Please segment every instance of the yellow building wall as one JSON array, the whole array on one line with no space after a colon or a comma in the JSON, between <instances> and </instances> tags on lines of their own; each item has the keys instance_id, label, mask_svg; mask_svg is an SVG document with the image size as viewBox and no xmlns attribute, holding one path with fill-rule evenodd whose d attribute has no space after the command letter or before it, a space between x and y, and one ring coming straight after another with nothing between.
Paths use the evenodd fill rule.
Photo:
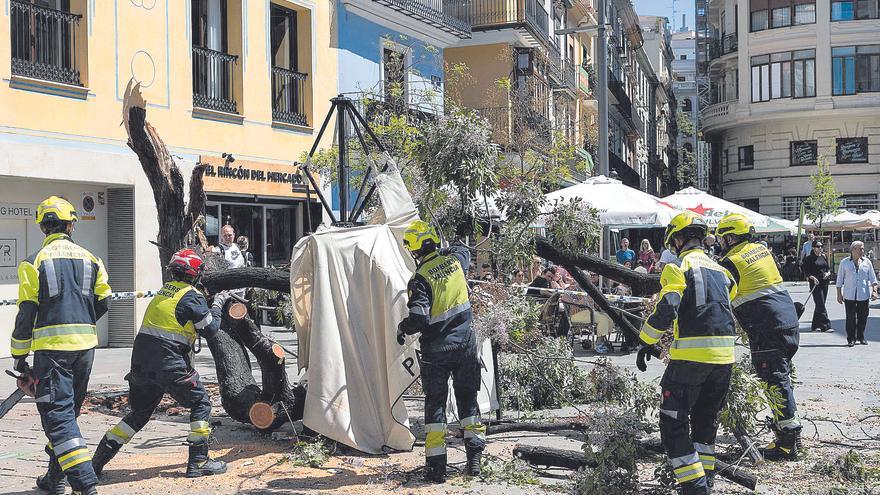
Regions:
<instances>
[{"instance_id":1,"label":"yellow building wall","mask_svg":"<svg viewBox=\"0 0 880 495\"><path fill-rule=\"evenodd\" d=\"M134 195L134 289L151 290L161 286L161 272L157 248L149 243L157 238L158 221L152 192L135 154L127 146L122 120L122 96L130 77L140 81L147 104L147 117L173 154L185 178L189 176L199 156L220 156L222 152L232 153L237 159L281 164L295 161L312 146L317 130L311 127L272 127L269 1L229 0L230 52L238 55L237 104L244 122L237 124L193 118L193 106L190 7L189 0L71 0L71 11L83 15L77 30L77 58L82 62L80 78L89 91L85 99L52 95L13 87L20 78L11 75L11 20L9 2L0 2L0 203L34 205L49 194L65 195L78 206L85 192L103 194L111 187L132 188ZM309 126L321 125L337 86L337 55L330 33L331 2L304 0L272 0L272 2L298 11L300 71L309 73L304 97ZM97 220L79 222L73 238L102 258L107 256L107 205L97 211ZM39 245L40 234L32 220L0 220L0 238L26 229L28 250ZM14 324L16 306L1 306L0 311L0 346L7 341ZM17 297L17 280L1 279L0 299ZM139 324L149 298L136 301L135 326ZM102 346L107 343L107 317L98 326ZM324 146L331 145L332 126L325 135Z\"/></svg>"},{"instance_id":2,"label":"yellow building wall","mask_svg":"<svg viewBox=\"0 0 880 495\"><path fill-rule=\"evenodd\" d=\"M241 79L235 83L240 94L238 104L245 121L241 125L193 118L190 7L190 2L182 0L160 0L137 2L127 0L71 1L71 9L82 15L77 43L82 47L87 42L87 67L81 78L89 90L86 100L49 95L10 87L11 70L10 13L8 8L0 9L0 124L3 132L49 134L66 139L125 144L125 130L121 126L121 97L131 76L141 81L143 93L149 105L147 116L172 151L196 155L226 152L256 160L291 162L312 145L313 129L284 130L272 128L271 79L268 30L269 2L229 0L230 53L241 55L237 62ZM296 9L300 14L300 26L310 21L309 33L300 32L300 46L311 47L311 67L301 62L300 71L307 72L313 95L306 94L309 125L324 117L337 86L336 55L330 40L330 2L272 0L277 4Z\"/></svg>"},{"instance_id":3,"label":"yellow building wall","mask_svg":"<svg viewBox=\"0 0 880 495\"><path fill-rule=\"evenodd\" d=\"M449 69L459 64L463 64L467 69L464 77L459 81L447 83L447 91L452 98L460 104L469 108L491 108L508 107L508 97L507 92L497 86L497 81L503 78L512 78L513 65L514 61L510 45L502 43L496 44L451 48L444 49L444 57L447 68L447 77L451 77Z\"/></svg>"}]
</instances>

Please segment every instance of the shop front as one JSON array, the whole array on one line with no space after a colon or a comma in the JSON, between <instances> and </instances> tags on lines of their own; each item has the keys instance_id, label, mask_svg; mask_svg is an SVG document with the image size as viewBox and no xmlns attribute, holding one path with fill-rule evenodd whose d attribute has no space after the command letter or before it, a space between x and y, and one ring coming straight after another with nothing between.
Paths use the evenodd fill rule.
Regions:
<instances>
[{"instance_id":1,"label":"shop front","mask_svg":"<svg viewBox=\"0 0 880 495\"><path fill-rule=\"evenodd\" d=\"M303 236L315 230L322 220L322 210L316 192L307 186L308 181L295 165L261 163L236 159L201 156L200 161L208 165L204 179L204 188L207 194L205 234L212 245L218 245L221 226L230 225L234 228L236 238L246 235L255 266L278 266L289 263L293 246Z\"/></svg>"}]
</instances>

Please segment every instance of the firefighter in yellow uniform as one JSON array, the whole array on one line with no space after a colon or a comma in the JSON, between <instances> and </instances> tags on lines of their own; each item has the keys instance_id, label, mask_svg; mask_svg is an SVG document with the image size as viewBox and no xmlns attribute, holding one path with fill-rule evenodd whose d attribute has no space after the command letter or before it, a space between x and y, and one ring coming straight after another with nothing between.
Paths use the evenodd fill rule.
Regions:
<instances>
[{"instance_id":1,"label":"firefighter in yellow uniform","mask_svg":"<svg viewBox=\"0 0 880 495\"><path fill-rule=\"evenodd\" d=\"M75 494L95 494L97 481L91 462L91 457L76 420L85 397L94 357L94 349L98 344L95 322L107 312L111 290L103 263L88 251L72 241L71 236L77 217L73 204L53 195L38 205L35 221L46 236L40 250L20 263L18 268L19 284L18 311L11 341L11 351L17 371L30 374L35 382L35 400L44 432L49 440L46 450L49 456L49 471L37 480L38 487L51 493L63 494L65 475ZM30 371L25 358L34 351L34 366Z\"/></svg>"},{"instance_id":2,"label":"firefighter in yellow uniform","mask_svg":"<svg viewBox=\"0 0 880 495\"><path fill-rule=\"evenodd\" d=\"M660 410L660 424L661 438L683 495L702 495L710 493L714 473L717 418L729 390L732 366L735 360L734 345L736 336L734 319L731 312L731 298L736 296L737 286L731 274L707 256L701 248L708 230L703 218L689 211L675 216L665 231L665 246L678 256L677 260L666 265L661 275L662 288L655 309L642 327L640 338L644 345L637 355L637 366L643 371L650 356L660 357L655 345L669 328L673 330L674 340L669 351L670 362L661 380L662 396Z\"/></svg>"},{"instance_id":3,"label":"firefighter in yellow uniform","mask_svg":"<svg viewBox=\"0 0 880 495\"><path fill-rule=\"evenodd\" d=\"M756 230L746 217L740 214L731 214L722 218L715 230L724 251L720 264L732 273L738 284L738 293L733 302L734 314L748 336L752 361L758 377L782 396L781 406L769 423L777 438L764 449L764 457L769 460L793 460L797 458L797 446L802 428L798 418L791 378L791 360L799 348L799 320L795 306L788 292L782 285L783 281L771 252L763 245L752 241Z\"/></svg>"},{"instance_id":4,"label":"firefighter in yellow uniform","mask_svg":"<svg viewBox=\"0 0 880 495\"><path fill-rule=\"evenodd\" d=\"M441 483L445 481L447 460L445 436L446 432L446 408L448 392L448 382L451 377L466 449L466 474L473 476L480 475L481 454L485 446L486 428L481 422L477 396L481 383L481 366L474 332L472 328L472 314L465 272L470 263L470 251L462 245L440 250L440 238L432 226L422 221L417 221L409 226L404 236L404 244L417 261L417 270L408 283L409 315L399 324L397 339L399 344L404 345L406 335L420 333L420 364L422 383L425 393L426 463L425 480Z\"/></svg>"}]
</instances>

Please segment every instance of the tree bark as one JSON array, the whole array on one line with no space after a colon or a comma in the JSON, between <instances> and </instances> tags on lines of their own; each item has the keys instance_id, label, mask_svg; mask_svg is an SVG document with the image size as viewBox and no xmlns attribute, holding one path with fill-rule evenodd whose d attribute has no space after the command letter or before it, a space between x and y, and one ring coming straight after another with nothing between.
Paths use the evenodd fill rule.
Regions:
<instances>
[{"instance_id":1,"label":"tree bark","mask_svg":"<svg viewBox=\"0 0 880 495\"><path fill-rule=\"evenodd\" d=\"M229 310L225 309L218 337L208 343L215 360L222 404L227 413L235 420L253 425L262 430L272 430L287 422L302 419L304 407L305 389L300 386L291 388L286 372L284 355L280 345L263 335L258 326L248 317L236 319L229 316ZM257 383L253 376L248 351L254 354L260 367L262 376L262 388Z\"/></svg>"},{"instance_id":2,"label":"tree bark","mask_svg":"<svg viewBox=\"0 0 880 495\"><path fill-rule=\"evenodd\" d=\"M564 266L573 266L590 271L624 284L631 288L634 295L645 296L659 292L661 288L659 275L649 274L642 274L619 264L588 254L578 254L560 250L551 244L545 237L535 237L535 247L538 255L556 264Z\"/></svg>"},{"instance_id":3,"label":"tree bark","mask_svg":"<svg viewBox=\"0 0 880 495\"><path fill-rule=\"evenodd\" d=\"M157 211L159 230L155 244L159 247L159 258L161 267L167 266L173 253L186 245L186 239L199 217L203 215L206 199L203 189L203 175L205 168L201 163L194 168L190 182L190 201L188 207L185 203L184 178L182 174L157 131L146 119L146 103L140 91L140 83L135 84L133 78L127 85L123 100L123 121L128 137L127 145L135 152L152 189ZM170 275L163 269L163 282L168 282Z\"/></svg>"},{"instance_id":4,"label":"tree bark","mask_svg":"<svg viewBox=\"0 0 880 495\"><path fill-rule=\"evenodd\" d=\"M201 283L213 294L221 291L252 287L273 290L290 294L290 271L270 268L248 267L250 268L237 268L225 270L217 270L205 273L202 278Z\"/></svg>"},{"instance_id":5,"label":"tree bark","mask_svg":"<svg viewBox=\"0 0 880 495\"><path fill-rule=\"evenodd\" d=\"M215 362L223 407L233 419L265 429L272 429L289 420L302 419L305 391L302 387L291 388L286 374L284 355L280 345L265 337L250 318L233 319L225 310L217 338L207 342ZM156 130L146 119L146 103L140 91L140 85L130 80L124 94L123 107L123 121L128 137L128 145L136 154L152 189L157 211L159 230L155 244L159 247L159 257L162 268L167 266L173 253L184 246L205 245L204 238L197 226L204 213L206 198L203 181L204 165L197 164L188 183L189 203L185 203L186 195L183 175ZM277 270L251 268L244 271L232 270L204 274L205 284L215 293L225 289L248 287L262 287L289 292L289 273ZM248 350L254 354L262 371L262 388L254 380ZM163 281L168 282L170 274L163 270Z\"/></svg>"},{"instance_id":6,"label":"tree bark","mask_svg":"<svg viewBox=\"0 0 880 495\"><path fill-rule=\"evenodd\" d=\"M518 423L515 422L511 423L505 423L490 425L487 429L487 434L491 435L512 432L545 432L568 431L583 431L586 427L585 423L575 422L558 422L554 423L540 422L522 422Z\"/></svg>"}]
</instances>

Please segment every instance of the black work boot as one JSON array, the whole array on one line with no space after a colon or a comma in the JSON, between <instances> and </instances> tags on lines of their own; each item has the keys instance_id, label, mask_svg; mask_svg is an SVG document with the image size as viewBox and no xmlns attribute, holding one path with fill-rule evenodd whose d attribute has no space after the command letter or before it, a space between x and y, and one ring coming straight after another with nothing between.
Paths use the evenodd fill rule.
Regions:
<instances>
[{"instance_id":1,"label":"black work boot","mask_svg":"<svg viewBox=\"0 0 880 495\"><path fill-rule=\"evenodd\" d=\"M446 455L440 456L433 456L427 459L424 471L424 480L433 483L445 483L446 479Z\"/></svg>"},{"instance_id":2,"label":"black work boot","mask_svg":"<svg viewBox=\"0 0 880 495\"><path fill-rule=\"evenodd\" d=\"M65 491L65 481L63 472L52 450L45 448L50 457L47 472L43 475L37 477L36 486L40 489L52 495L64 495Z\"/></svg>"},{"instance_id":3,"label":"black work boot","mask_svg":"<svg viewBox=\"0 0 880 495\"><path fill-rule=\"evenodd\" d=\"M705 472L705 476L707 484L707 485L711 490L714 486L715 474L715 470L706 470Z\"/></svg>"},{"instance_id":4,"label":"black work boot","mask_svg":"<svg viewBox=\"0 0 880 495\"><path fill-rule=\"evenodd\" d=\"M479 476L481 473L481 458L482 450L466 448L467 459L466 464L466 475L471 476Z\"/></svg>"},{"instance_id":5,"label":"black work boot","mask_svg":"<svg viewBox=\"0 0 880 495\"><path fill-rule=\"evenodd\" d=\"M105 466L118 452L122 446L119 443L109 440L105 437L103 437L96 450L92 458L92 464L96 476L100 477Z\"/></svg>"},{"instance_id":6,"label":"black work boot","mask_svg":"<svg viewBox=\"0 0 880 495\"><path fill-rule=\"evenodd\" d=\"M208 442L196 444L190 444L189 449L189 457L187 466L186 477L193 478L209 475L222 474L227 471L227 466L225 462L214 460L208 456Z\"/></svg>"},{"instance_id":7,"label":"black work boot","mask_svg":"<svg viewBox=\"0 0 880 495\"><path fill-rule=\"evenodd\" d=\"M800 436L800 428L784 430L779 428L776 423L770 418L768 418L769 425L775 436L775 440L769 443L766 447L762 449L762 454L766 460L773 461L779 461L796 460L798 453L798 444Z\"/></svg>"},{"instance_id":8,"label":"black work boot","mask_svg":"<svg viewBox=\"0 0 880 495\"><path fill-rule=\"evenodd\" d=\"M765 460L774 461L788 461L797 459L798 452L796 435L791 433L780 432L774 441L770 442L762 451Z\"/></svg>"}]
</instances>

